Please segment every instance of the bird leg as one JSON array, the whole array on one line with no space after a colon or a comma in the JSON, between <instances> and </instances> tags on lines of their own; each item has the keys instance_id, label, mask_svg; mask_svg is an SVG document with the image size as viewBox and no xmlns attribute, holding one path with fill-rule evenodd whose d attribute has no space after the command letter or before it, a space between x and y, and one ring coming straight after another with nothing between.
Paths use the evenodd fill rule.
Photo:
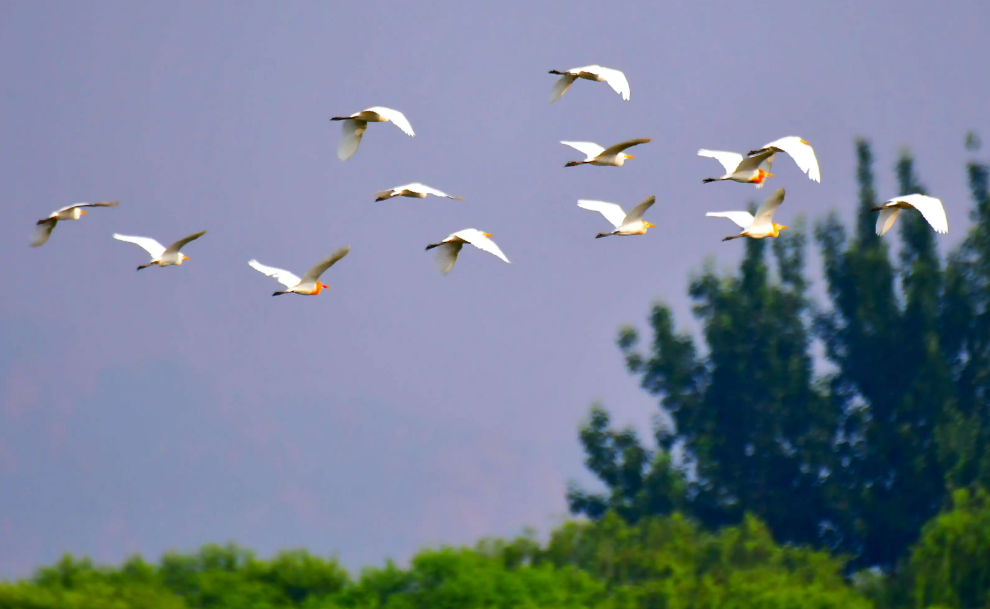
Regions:
<instances>
[{"instance_id":1,"label":"bird leg","mask_svg":"<svg viewBox=\"0 0 990 609\"><path fill-rule=\"evenodd\" d=\"M587 163L587 161L572 161L565 164L565 167L569 167L576 166Z\"/></svg>"},{"instance_id":2,"label":"bird leg","mask_svg":"<svg viewBox=\"0 0 990 609\"><path fill-rule=\"evenodd\" d=\"M600 233L596 235L596 239L609 236L611 236L615 233Z\"/></svg>"},{"instance_id":3,"label":"bird leg","mask_svg":"<svg viewBox=\"0 0 990 609\"><path fill-rule=\"evenodd\" d=\"M728 236L722 239L723 242L726 241L747 236L743 234L739 234L737 235Z\"/></svg>"}]
</instances>

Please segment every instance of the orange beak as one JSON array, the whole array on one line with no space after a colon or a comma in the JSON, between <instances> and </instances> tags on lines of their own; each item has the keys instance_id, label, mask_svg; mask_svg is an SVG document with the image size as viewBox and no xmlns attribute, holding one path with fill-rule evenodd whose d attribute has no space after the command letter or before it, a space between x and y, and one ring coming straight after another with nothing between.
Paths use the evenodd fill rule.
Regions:
<instances>
[{"instance_id":1,"label":"orange beak","mask_svg":"<svg viewBox=\"0 0 990 609\"><path fill-rule=\"evenodd\" d=\"M83 215L87 215L87 212L84 210L80 210L80 214Z\"/></svg>"},{"instance_id":2,"label":"orange beak","mask_svg":"<svg viewBox=\"0 0 990 609\"><path fill-rule=\"evenodd\" d=\"M189 260L190 258L188 256L184 255L182 255L182 259L185 260Z\"/></svg>"},{"instance_id":3,"label":"orange beak","mask_svg":"<svg viewBox=\"0 0 990 609\"><path fill-rule=\"evenodd\" d=\"M765 177L775 177L774 174L770 173L766 173Z\"/></svg>"},{"instance_id":4,"label":"orange beak","mask_svg":"<svg viewBox=\"0 0 990 609\"><path fill-rule=\"evenodd\" d=\"M645 226L648 227L656 227L656 225L651 223L647 222L644 221Z\"/></svg>"},{"instance_id":5,"label":"orange beak","mask_svg":"<svg viewBox=\"0 0 990 609\"><path fill-rule=\"evenodd\" d=\"M629 154L625 155L626 160L627 159L631 159L636 158L632 155L628 155Z\"/></svg>"},{"instance_id":6,"label":"orange beak","mask_svg":"<svg viewBox=\"0 0 990 609\"><path fill-rule=\"evenodd\" d=\"M789 228L785 225L778 225L778 230L786 229Z\"/></svg>"},{"instance_id":7,"label":"orange beak","mask_svg":"<svg viewBox=\"0 0 990 609\"><path fill-rule=\"evenodd\" d=\"M808 146L810 146L812 145L808 142L802 139L801 138L800 143L801 143Z\"/></svg>"},{"instance_id":8,"label":"orange beak","mask_svg":"<svg viewBox=\"0 0 990 609\"><path fill-rule=\"evenodd\" d=\"M489 233L483 233L482 232L483 236L490 238L494 236L493 235Z\"/></svg>"},{"instance_id":9,"label":"orange beak","mask_svg":"<svg viewBox=\"0 0 990 609\"><path fill-rule=\"evenodd\" d=\"M329 289L329 286L325 284L321 284L323 290L324 289Z\"/></svg>"}]
</instances>

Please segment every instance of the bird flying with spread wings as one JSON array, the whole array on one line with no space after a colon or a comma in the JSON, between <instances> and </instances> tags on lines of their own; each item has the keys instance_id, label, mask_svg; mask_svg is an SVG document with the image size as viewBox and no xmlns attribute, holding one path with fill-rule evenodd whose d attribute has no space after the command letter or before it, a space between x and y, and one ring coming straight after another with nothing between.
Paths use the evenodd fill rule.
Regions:
<instances>
[{"instance_id":1,"label":"bird flying with spread wings","mask_svg":"<svg viewBox=\"0 0 990 609\"><path fill-rule=\"evenodd\" d=\"M598 82L605 82L627 102L630 98L630 90L628 81L624 73L618 70L595 65L589 65L564 71L550 70L548 73L561 76L553 85L550 103L557 101L572 85L578 78Z\"/></svg>"},{"instance_id":2,"label":"bird flying with spread wings","mask_svg":"<svg viewBox=\"0 0 990 609\"><path fill-rule=\"evenodd\" d=\"M943 205L940 199L922 194L911 194L887 200L882 205L872 208L871 211L879 211L876 227L876 234L881 237L893 226L901 210L906 209L914 209L920 212L922 216L937 233L948 233L947 219Z\"/></svg>"},{"instance_id":3,"label":"bird flying with spread wings","mask_svg":"<svg viewBox=\"0 0 990 609\"><path fill-rule=\"evenodd\" d=\"M598 233L595 238L600 238L615 235L621 236L640 235L645 234L648 228L657 226L642 219L643 214L655 203L655 196L651 195L632 209L627 215L620 205L608 202L591 200L578 200L578 206L584 209L599 212L615 227L615 231Z\"/></svg>"},{"instance_id":4,"label":"bird flying with spread wings","mask_svg":"<svg viewBox=\"0 0 990 609\"><path fill-rule=\"evenodd\" d=\"M329 286L319 281L321 275L328 269L348 254L351 246L343 246L312 267L301 278L286 270L260 264L257 260L252 259L247 263L253 268L263 274L275 279L288 289L274 292L273 296L292 293L303 295L318 295L323 289L329 289Z\"/></svg>"},{"instance_id":5,"label":"bird flying with spread wings","mask_svg":"<svg viewBox=\"0 0 990 609\"><path fill-rule=\"evenodd\" d=\"M409 122L403 113L397 110L384 107L372 107L348 116L339 116L329 119L333 121L343 121L341 139L338 146L338 158L343 161L348 160L357 151L369 122L391 122L407 135L411 137L415 134Z\"/></svg>"},{"instance_id":6,"label":"bird flying with spread wings","mask_svg":"<svg viewBox=\"0 0 990 609\"><path fill-rule=\"evenodd\" d=\"M152 238L113 234L113 239L137 245L146 251L152 258L150 263L136 267L138 271L151 266L158 266L162 267L182 264L188 257L180 251L182 247L206 234L206 231L201 231L177 241L166 248Z\"/></svg>"},{"instance_id":7,"label":"bird flying with spread wings","mask_svg":"<svg viewBox=\"0 0 990 609\"><path fill-rule=\"evenodd\" d=\"M445 275L453 268L459 254L465 243L470 244L479 249L496 256L508 264L510 262L495 242L491 239L492 235L473 228L469 228L452 233L440 242L427 245L425 250L437 249L436 258L438 270Z\"/></svg>"},{"instance_id":8,"label":"bird flying with spread wings","mask_svg":"<svg viewBox=\"0 0 990 609\"><path fill-rule=\"evenodd\" d=\"M31 246L36 247L40 246L47 242L52 232L59 221L76 220L80 219L83 215L87 215L85 208L102 207L114 207L118 205L118 201L111 202L85 202L77 203L59 209L53 212L47 217L37 221Z\"/></svg>"},{"instance_id":9,"label":"bird flying with spread wings","mask_svg":"<svg viewBox=\"0 0 990 609\"><path fill-rule=\"evenodd\" d=\"M780 231L789 227L774 223L773 218L774 212L782 203L785 196L784 188L779 188L757 208L755 217L747 211L707 212L705 216L728 218L744 230L738 234L725 237L723 241L744 237L759 239L767 237L777 237Z\"/></svg>"},{"instance_id":10,"label":"bird flying with spread wings","mask_svg":"<svg viewBox=\"0 0 990 609\"><path fill-rule=\"evenodd\" d=\"M630 140L604 148L597 144L592 142L561 141L560 143L571 147L586 155L586 159L582 161L571 161L565 164L565 168L585 164L589 164L601 166L624 166L625 160L635 158L634 156L623 152L627 149L637 145L649 143L652 138L640 138Z\"/></svg>"},{"instance_id":11,"label":"bird flying with spread wings","mask_svg":"<svg viewBox=\"0 0 990 609\"><path fill-rule=\"evenodd\" d=\"M376 192L376 201L383 201L395 197L401 196L415 198L425 198L429 195L446 198L454 200L463 200L463 197L453 196L447 194L439 190L420 183L410 183L387 190Z\"/></svg>"}]
</instances>

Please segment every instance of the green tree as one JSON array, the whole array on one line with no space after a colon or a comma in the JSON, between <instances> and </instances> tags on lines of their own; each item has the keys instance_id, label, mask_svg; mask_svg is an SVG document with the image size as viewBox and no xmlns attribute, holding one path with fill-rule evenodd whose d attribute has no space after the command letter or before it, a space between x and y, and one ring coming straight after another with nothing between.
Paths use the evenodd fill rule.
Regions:
<instances>
[{"instance_id":1,"label":"green tree","mask_svg":"<svg viewBox=\"0 0 990 609\"><path fill-rule=\"evenodd\" d=\"M710 263L690 287L696 317L701 321L708 353L702 357L690 336L676 333L669 308L655 305L650 318L654 338L647 355L634 350L639 337L633 329L623 329L618 339L631 371L642 376L642 386L659 399L676 426L676 433L657 425L657 454L642 448L633 430L609 430L607 414L597 407L580 433L589 467L609 490L606 494L590 494L573 485L568 495L572 510L597 518L611 508L631 522L642 516L664 514L689 503L690 512L711 528L740 521L747 511L765 520L782 540L801 543L817 540L821 523L830 517L825 475L832 467L836 413L826 396L816 386L810 349L811 312L804 267L805 235L800 226L773 241L774 272L766 259L767 241L747 240L738 274L724 278L715 273ZM683 445L687 466L695 477L688 485L683 472L671 466L670 451L675 442Z\"/></svg>"},{"instance_id":2,"label":"green tree","mask_svg":"<svg viewBox=\"0 0 990 609\"><path fill-rule=\"evenodd\" d=\"M990 495L982 489L973 490L959 489L952 494L952 508L940 514L925 526L917 543L911 550L905 579L908 595L914 607L922 608L934 605L955 609L968 609L990 606L990 502Z\"/></svg>"}]
</instances>

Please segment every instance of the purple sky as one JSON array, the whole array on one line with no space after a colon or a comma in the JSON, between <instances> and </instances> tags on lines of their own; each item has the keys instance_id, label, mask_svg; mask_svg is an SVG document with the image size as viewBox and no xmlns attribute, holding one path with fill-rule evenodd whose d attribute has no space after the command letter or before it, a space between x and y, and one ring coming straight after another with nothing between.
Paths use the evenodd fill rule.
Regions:
<instances>
[{"instance_id":1,"label":"purple sky","mask_svg":"<svg viewBox=\"0 0 990 609\"><path fill-rule=\"evenodd\" d=\"M759 191L740 184L700 184L722 170L716 161L695 156L698 147L744 151L789 134L812 141L822 168L823 184L808 181L789 158L778 158L771 186L788 188L778 222L855 209L853 135L863 134L875 143L880 196L897 194L891 169L899 146L912 146L924 184L946 203L951 233L940 242L955 245L967 226L964 135L972 127L988 136L990 4L980 3L871 2L555 3L332 3L16 2L0 1L0 279L0 576L21 576L67 551L105 561L233 540L267 554L286 546L339 555L350 567L407 557L420 546L518 533L527 524L544 531L564 517L567 479L587 480L575 432L591 401L600 398L620 422L647 427L656 405L625 371L613 337L623 322L641 326L653 300L672 304L683 329L694 330L684 286L708 255L728 270L744 245L719 241L735 227L703 212L743 208ZM323 277L332 289L315 298L269 296L278 285L246 266L250 258L299 273L344 243L352 253ZM658 197L647 218L660 226L644 237L594 241L606 220L575 205L580 197L633 205L651 193ZM335 157L340 128L327 119L378 104L402 110L418 134L410 139L392 125L371 125L357 154L345 164ZM440 277L424 245L468 226L492 232L512 265L468 247L449 276ZM148 259L137 247L110 239L114 231L171 241L204 228L210 233L184 250L192 260L180 268L133 270ZM581 81L553 106L547 103L554 77L546 73L592 63L625 70L633 96L626 104L605 85ZM624 168L562 167L577 156L560 139L603 143L653 136ZM60 226L44 248L28 248L33 221L73 201L122 200L121 205ZM374 204L374 191L417 180L467 200L399 199Z\"/></svg>"}]
</instances>

